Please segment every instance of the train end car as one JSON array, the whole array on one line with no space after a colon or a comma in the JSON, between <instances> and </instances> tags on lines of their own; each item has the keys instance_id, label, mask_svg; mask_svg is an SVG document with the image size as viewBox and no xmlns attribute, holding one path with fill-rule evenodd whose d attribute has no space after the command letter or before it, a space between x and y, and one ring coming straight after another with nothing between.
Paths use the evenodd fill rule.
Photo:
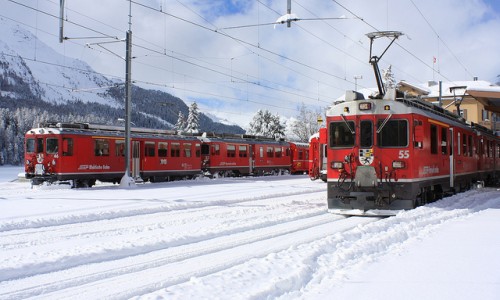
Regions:
<instances>
[{"instance_id":1,"label":"train end car","mask_svg":"<svg viewBox=\"0 0 500 300\"><path fill-rule=\"evenodd\" d=\"M309 143L290 142L290 157L291 161L290 174L304 174L308 173L309 169Z\"/></svg>"},{"instance_id":2,"label":"train end car","mask_svg":"<svg viewBox=\"0 0 500 300\"><path fill-rule=\"evenodd\" d=\"M308 173L311 180L315 180L320 179L325 182L327 181L327 128L324 127L319 129L317 133L310 137L309 142L309 169Z\"/></svg>"}]
</instances>

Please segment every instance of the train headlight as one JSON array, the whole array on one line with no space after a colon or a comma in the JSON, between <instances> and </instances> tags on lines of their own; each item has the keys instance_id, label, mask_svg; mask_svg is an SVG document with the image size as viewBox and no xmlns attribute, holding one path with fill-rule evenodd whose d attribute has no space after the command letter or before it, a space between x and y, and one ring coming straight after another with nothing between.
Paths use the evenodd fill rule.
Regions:
<instances>
[{"instance_id":1,"label":"train headlight","mask_svg":"<svg viewBox=\"0 0 500 300\"><path fill-rule=\"evenodd\" d=\"M403 161L393 161L392 164L393 169L400 169L405 168L405 162Z\"/></svg>"},{"instance_id":2,"label":"train headlight","mask_svg":"<svg viewBox=\"0 0 500 300\"><path fill-rule=\"evenodd\" d=\"M343 162L336 161L332 161L331 164L331 168L334 169L343 169L344 167Z\"/></svg>"},{"instance_id":3,"label":"train headlight","mask_svg":"<svg viewBox=\"0 0 500 300\"><path fill-rule=\"evenodd\" d=\"M359 109L362 110L371 110L372 106L372 103L368 102L361 102L363 103L359 103Z\"/></svg>"}]
</instances>

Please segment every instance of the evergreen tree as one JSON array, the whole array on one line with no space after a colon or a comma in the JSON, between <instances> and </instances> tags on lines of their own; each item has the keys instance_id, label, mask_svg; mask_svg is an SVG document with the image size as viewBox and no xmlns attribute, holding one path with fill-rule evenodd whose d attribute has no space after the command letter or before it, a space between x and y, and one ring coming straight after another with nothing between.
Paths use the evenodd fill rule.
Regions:
<instances>
[{"instance_id":1,"label":"evergreen tree","mask_svg":"<svg viewBox=\"0 0 500 300\"><path fill-rule=\"evenodd\" d=\"M270 136L276 139L285 137L285 125L282 124L280 120L280 116L277 114L273 116L272 116L271 120L270 129Z\"/></svg>"},{"instance_id":2,"label":"evergreen tree","mask_svg":"<svg viewBox=\"0 0 500 300\"><path fill-rule=\"evenodd\" d=\"M199 131L199 114L198 107L196 102L193 102L189 108L189 113L186 124L186 132L193 133L198 133Z\"/></svg>"},{"instance_id":3,"label":"evergreen tree","mask_svg":"<svg viewBox=\"0 0 500 300\"><path fill-rule=\"evenodd\" d=\"M186 120L184 115L180 110L179 112L177 121L175 125L175 130L180 131L178 132L184 131L184 130L186 127Z\"/></svg>"},{"instance_id":4,"label":"evergreen tree","mask_svg":"<svg viewBox=\"0 0 500 300\"><path fill-rule=\"evenodd\" d=\"M249 125L249 129L247 131L248 134L258 135L267 137L278 138L284 137L285 126L281 124L280 119L278 114L273 116L269 111L265 110L266 111L259 110L255 115Z\"/></svg>"},{"instance_id":5,"label":"evergreen tree","mask_svg":"<svg viewBox=\"0 0 500 300\"><path fill-rule=\"evenodd\" d=\"M396 82L394 77L394 73L392 71L392 67L390 64L387 69L382 71L383 74L382 74L384 82L384 85L386 90L390 89L394 89L396 86Z\"/></svg>"}]
</instances>

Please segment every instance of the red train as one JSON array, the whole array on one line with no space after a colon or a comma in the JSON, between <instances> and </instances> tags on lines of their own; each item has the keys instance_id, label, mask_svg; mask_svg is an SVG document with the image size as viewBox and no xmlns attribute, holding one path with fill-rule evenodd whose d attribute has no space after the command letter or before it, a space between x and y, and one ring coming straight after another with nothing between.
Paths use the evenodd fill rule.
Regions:
<instances>
[{"instance_id":1,"label":"red train","mask_svg":"<svg viewBox=\"0 0 500 300\"><path fill-rule=\"evenodd\" d=\"M497 183L500 173L500 139L495 133L475 124L466 123L463 119L437 106L416 98L409 99L394 89L387 92L381 83L381 77L377 76L379 95L373 99L364 99L362 94L355 92L347 92L344 101L337 102L327 110L328 160L327 181L328 208L334 213L365 214L367 210L386 210L409 209L422 205L440 198L444 195L466 190L478 182L489 184ZM374 66L375 74L380 75L376 62L380 59L374 56L371 61ZM391 33L373 33L370 38L395 34Z\"/></svg>"},{"instance_id":2,"label":"red train","mask_svg":"<svg viewBox=\"0 0 500 300\"><path fill-rule=\"evenodd\" d=\"M205 135L195 136L177 135L176 131L132 128L130 170L133 178L151 182L172 180L180 178L190 178L203 175L220 176L262 175L284 173L302 173L308 170L308 154L304 145L284 141L244 135ZM125 167L124 146L124 132L122 127L77 123L45 123L38 128L30 129L25 136L25 175L34 185L44 182L71 181L74 187L89 187L94 185L97 180L118 183L123 176Z\"/></svg>"},{"instance_id":3,"label":"red train","mask_svg":"<svg viewBox=\"0 0 500 300\"><path fill-rule=\"evenodd\" d=\"M499 177L500 163L500 139L491 132L474 124L470 125L460 120L459 116L454 116L423 101L402 99L364 99L360 97L354 97L332 106L327 112L328 136L328 208L334 210L347 210L358 209L363 212L370 209L409 209L441 198L444 194L462 191L470 188L474 182L493 183Z\"/></svg>"},{"instance_id":4,"label":"red train","mask_svg":"<svg viewBox=\"0 0 500 300\"><path fill-rule=\"evenodd\" d=\"M319 129L318 133L312 136L309 141L309 175L312 180L320 179L325 182L327 181L327 128L324 127Z\"/></svg>"}]
</instances>

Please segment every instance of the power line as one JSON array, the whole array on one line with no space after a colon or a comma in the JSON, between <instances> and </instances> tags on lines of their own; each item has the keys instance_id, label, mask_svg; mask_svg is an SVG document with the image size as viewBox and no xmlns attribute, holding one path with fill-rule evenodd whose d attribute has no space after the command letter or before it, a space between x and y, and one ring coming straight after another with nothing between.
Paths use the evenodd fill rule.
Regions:
<instances>
[{"instance_id":1,"label":"power line","mask_svg":"<svg viewBox=\"0 0 500 300\"><path fill-rule=\"evenodd\" d=\"M152 52L179 60L185 63L193 65L222 75L229 76L228 74L214 69L191 62L172 56L166 54L150 48L136 44L134 46L142 48ZM300 94L285 91L277 88L246 80L240 78L240 80L265 88L300 97L316 101L319 99ZM52 15L38 9L33 8L25 5L21 5L21 6L29 8L33 10L55 18L57 18L57 16ZM80 25L72 21L71 24L74 24L83 28L88 28L88 27ZM10 1L16 4L20 4L15 1ZM118 76L116 77L123 79L122 77ZM104 48L108 52L110 51ZM92 72L98 74L100 73L94 72ZM116 56L113 52L112 54ZM48 63L47 61L43 63Z\"/></svg>"},{"instance_id":2,"label":"power line","mask_svg":"<svg viewBox=\"0 0 500 300\"><path fill-rule=\"evenodd\" d=\"M432 30L437 37L445 46L455 59L464 69L471 77L474 77L464 65L451 49L447 44L441 37L432 25L417 6L414 2L415 1L411 0L410 1L422 17Z\"/></svg>"}]
</instances>

